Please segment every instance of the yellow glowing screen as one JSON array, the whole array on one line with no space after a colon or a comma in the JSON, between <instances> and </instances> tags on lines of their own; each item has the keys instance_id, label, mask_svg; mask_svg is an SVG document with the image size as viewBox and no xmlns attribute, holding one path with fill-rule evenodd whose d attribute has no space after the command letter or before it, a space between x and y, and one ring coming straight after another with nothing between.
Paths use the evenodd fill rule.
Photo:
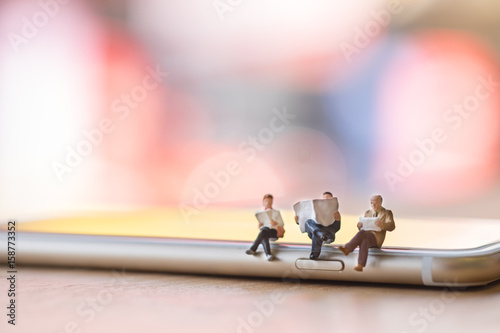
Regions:
<instances>
[{"instance_id":1,"label":"yellow glowing screen","mask_svg":"<svg viewBox=\"0 0 500 333\"><path fill-rule=\"evenodd\" d=\"M99 235L139 236L223 240L253 241L258 233L258 223L252 210L207 210L185 218L178 209L150 209L130 212L113 213L107 212L81 214L70 217L62 217L36 221L18 223L18 231ZM470 248L495 242L500 240L500 221L472 219L433 219L427 218L421 220L395 217L396 229L392 232L388 232L384 246L447 249ZM286 243L311 243L307 235L300 232L299 227L295 224L293 211L281 210L282 215L285 222L285 236L277 242ZM334 244L343 244L349 241L357 231L356 225L359 217L351 215L343 215L341 229L337 234Z\"/></svg>"}]
</instances>

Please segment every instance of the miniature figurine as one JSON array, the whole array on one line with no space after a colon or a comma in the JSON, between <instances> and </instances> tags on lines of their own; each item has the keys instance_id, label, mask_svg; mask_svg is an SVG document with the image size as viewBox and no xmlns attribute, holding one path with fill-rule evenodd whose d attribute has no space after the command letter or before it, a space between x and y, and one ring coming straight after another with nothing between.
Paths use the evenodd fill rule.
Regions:
<instances>
[{"instance_id":1,"label":"miniature figurine","mask_svg":"<svg viewBox=\"0 0 500 333\"><path fill-rule=\"evenodd\" d=\"M259 222L258 226L260 230L260 232L250 249L246 251L246 254L251 255L255 254L259 245L262 244L265 253L268 261L274 260L274 256L272 255L269 242L270 240L274 241L283 237L285 232L284 228L284 224L279 210L272 209L273 201L273 197L270 193L263 196L263 202L264 210L255 212L256 217Z\"/></svg>"},{"instance_id":2,"label":"miniature figurine","mask_svg":"<svg viewBox=\"0 0 500 333\"><path fill-rule=\"evenodd\" d=\"M354 269L357 271L362 272L367 262L369 248L380 248L384 242L387 231L393 231L395 228L395 224L392 211L385 209L382 205L383 198L379 195L374 195L370 198L370 202L372 209L366 211L363 218L358 222L357 226L360 231L352 238L352 240L343 246L338 247L340 251L341 251L346 255L354 251L355 248L359 246L358 264Z\"/></svg>"},{"instance_id":3,"label":"miniature figurine","mask_svg":"<svg viewBox=\"0 0 500 333\"><path fill-rule=\"evenodd\" d=\"M338 199L330 192L323 192L323 199L310 200L306 201L302 201L294 205L294 209L296 213L295 218L296 223L300 226L302 232L307 233L312 242L310 259L315 260L320 256L323 244L331 244L335 239L335 234L341 229L341 216L338 210Z\"/></svg>"}]
</instances>

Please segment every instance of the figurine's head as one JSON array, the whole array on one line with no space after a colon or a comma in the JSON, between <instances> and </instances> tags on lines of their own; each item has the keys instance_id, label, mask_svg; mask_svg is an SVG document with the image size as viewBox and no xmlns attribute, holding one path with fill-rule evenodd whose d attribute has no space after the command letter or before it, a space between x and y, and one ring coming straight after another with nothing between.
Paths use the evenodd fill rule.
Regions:
<instances>
[{"instance_id":1,"label":"figurine's head","mask_svg":"<svg viewBox=\"0 0 500 333\"><path fill-rule=\"evenodd\" d=\"M382 208L382 203L383 199L382 196L377 194L378 195L373 195L370 199L370 203L373 210L376 211L380 210L381 206Z\"/></svg>"},{"instance_id":2,"label":"figurine's head","mask_svg":"<svg viewBox=\"0 0 500 333\"><path fill-rule=\"evenodd\" d=\"M273 196L270 194L265 194L263 198L263 205L265 209L271 209L273 204Z\"/></svg>"},{"instance_id":3,"label":"figurine's head","mask_svg":"<svg viewBox=\"0 0 500 333\"><path fill-rule=\"evenodd\" d=\"M328 192L324 192L323 195L323 199L329 199L333 198L333 194L332 193L327 191Z\"/></svg>"}]
</instances>

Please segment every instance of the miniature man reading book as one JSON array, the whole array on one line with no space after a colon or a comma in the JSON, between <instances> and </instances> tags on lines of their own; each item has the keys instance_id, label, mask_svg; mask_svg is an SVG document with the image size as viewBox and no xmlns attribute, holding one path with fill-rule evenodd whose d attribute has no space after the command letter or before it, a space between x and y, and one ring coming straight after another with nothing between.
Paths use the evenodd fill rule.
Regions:
<instances>
[{"instance_id":1,"label":"miniature man reading book","mask_svg":"<svg viewBox=\"0 0 500 333\"><path fill-rule=\"evenodd\" d=\"M367 262L369 248L380 248L384 242L387 231L393 231L395 228L395 224L392 211L385 209L382 205L383 198L379 195L373 195L370 199L372 209L366 211L363 218L358 222L357 226L360 231L344 246L340 246L339 249L341 251L346 255L354 251L355 248L359 246L358 264L354 269L357 271L362 272Z\"/></svg>"},{"instance_id":2,"label":"miniature man reading book","mask_svg":"<svg viewBox=\"0 0 500 333\"><path fill-rule=\"evenodd\" d=\"M262 244L265 253L268 261L272 261L274 258L271 252L269 240L276 240L284 236L284 224L280 212L272 208L273 202L273 197L270 193L263 196L263 202L264 210L255 212L255 215L259 223L258 225L260 232L250 249L246 251L246 254L253 255L256 253L259 244Z\"/></svg>"},{"instance_id":3,"label":"miniature man reading book","mask_svg":"<svg viewBox=\"0 0 500 333\"><path fill-rule=\"evenodd\" d=\"M300 227L301 232L307 233L312 242L312 247L310 257L313 260L319 258L323 244L326 243L328 244L334 241L336 232L340 230L341 224L341 217L338 211L338 199L330 192L323 192L323 199L317 199L297 202L293 207L296 213L295 218L296 222Z\"/></svg>"}]
</instances>

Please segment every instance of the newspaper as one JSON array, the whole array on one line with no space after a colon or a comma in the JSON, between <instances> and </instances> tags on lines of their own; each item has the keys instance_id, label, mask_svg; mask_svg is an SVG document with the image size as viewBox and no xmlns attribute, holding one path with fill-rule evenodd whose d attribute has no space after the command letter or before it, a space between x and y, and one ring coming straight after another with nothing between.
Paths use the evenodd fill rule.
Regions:
<instances>
[{"instance_id":1,"label":"newspaper","mask_svg":"<svg viewBox=\"0 0 500 333\"><path fill-rule=\"evenodd\" d=\"M301 232L304 233L306 232L305 228L305 224L307 220L312 219L317 223L326 226L333 224L334 220L334 213L338 211L339 206L337 197L335 197L328 199L317 199L301 201L294 204L293 208L295 213L298 217L298 221Z\"/></svg>"},{"instance_id":2,"label":"newspaper","mask_svg":"<svg viewBox=\"0 0 500 333\"><path fill-rule=\"evenodd\" d=\"M267 209L269 210L258 211L254 214L259 222L263 224L263 227L267 227L269 228L276 229L277 226L273 226L271 222L271 220L275 220L278 224L278 225L283 227L284 223L281 214L279 210L271 209Z\"/></svg>"},{"instance_id":3,"label":"newspaper","mask_svg":"<svg viewBox=\"0 0 500 333\"><path fill-rule=\"evenodd\" d=\"M381 231L381 228L375 225L375 222L380 219L377 217L360 217L359 222L363 223L361 230L372 231Z\"/></svg>"}]
</instances>

